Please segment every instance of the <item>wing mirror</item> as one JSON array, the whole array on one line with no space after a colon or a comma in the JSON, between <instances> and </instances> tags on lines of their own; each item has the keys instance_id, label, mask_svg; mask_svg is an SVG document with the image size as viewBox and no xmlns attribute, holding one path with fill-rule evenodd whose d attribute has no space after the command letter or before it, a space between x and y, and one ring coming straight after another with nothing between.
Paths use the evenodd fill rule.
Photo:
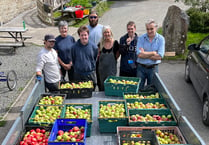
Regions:
<instances>
[{"instance_id":1,"label":"wing mirror","mask_svg":"<svg viewBox=\"0 0 209 145\"><path fill-rule=\"evenodd\" d=\"M199 46L196 44L190 44L188 47L189 50L200 50Z\"/></svg>"}]
</instances>

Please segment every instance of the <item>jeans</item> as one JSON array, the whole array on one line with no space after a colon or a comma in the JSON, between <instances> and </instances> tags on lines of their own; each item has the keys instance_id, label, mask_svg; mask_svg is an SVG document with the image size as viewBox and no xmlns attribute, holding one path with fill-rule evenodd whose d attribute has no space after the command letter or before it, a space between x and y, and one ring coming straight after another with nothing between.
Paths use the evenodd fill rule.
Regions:
<instances>
[{"instance_id":1,"label":"jeans","mask_svg":"<svg viewBox=\"0 0 209 145\"><path fill-rule=\"evenodd\" d=\"M68 77L69 81L73 81L74 79L74 70L73 65L70 70L65 70L61 65L62 79L63 80L65 80L66 72L68 73Z\"/></svg>"},{"instance_id":2,"label":"jeans","mask_svg":"<svg viewBox=\"0 0 209 145\"><path fill-rule=\"evenodd\" d=\"M146 81L147 81L147 85L151 85L152 84L152 80L155 72L159 73L158 72L158 65L157 65L152 68L146 68L142 66L139 64L137 66L137 77L141 78L140 87L139 85L139 90L143 89Z\"/></svg>"}]
</instances>

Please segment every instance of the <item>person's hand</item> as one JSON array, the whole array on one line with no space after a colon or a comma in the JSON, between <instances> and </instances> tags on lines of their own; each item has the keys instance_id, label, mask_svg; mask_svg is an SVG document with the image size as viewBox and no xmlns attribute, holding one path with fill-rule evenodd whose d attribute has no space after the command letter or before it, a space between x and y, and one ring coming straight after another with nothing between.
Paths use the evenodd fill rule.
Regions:
<instances>
[{"instance_id":1,"label":"person's hand","mask_svg":"<svg viewBox=\"0 0 209 145\"><path fill-rule=\"evenodd\" d=\"M139 48L140 51L143 52L144 52L144 49L143 48Z\"/></svg>"},{"instance_id":2,"label":"person's hand","mask_svg":"<svg viewBox=\"0 0 209 145\"><path fill-rule=\"evenodd\" d=\"M36 75L36 80L40 82L42 80L42 76L38 75Z\"/></svg>"},{"instance_id":3,"label":"person's hand","mask_svg":"<svg viewBox=\"0 0 209 145\"><path fill-rule=\"evenodd\" d=\"M153 51L153 56L157 54L157 52L155 51Z\"/></svg>"},{"instance_id":4,"label":"person's hand","mask_svg":"<svg viewBox=\"0 0 209 145\"><path fill-rule=\"evenodd\" d=\"M129 36L126 41L127 45L131 45L130 44L132 40Z\"/></svg>"}]
</instances>

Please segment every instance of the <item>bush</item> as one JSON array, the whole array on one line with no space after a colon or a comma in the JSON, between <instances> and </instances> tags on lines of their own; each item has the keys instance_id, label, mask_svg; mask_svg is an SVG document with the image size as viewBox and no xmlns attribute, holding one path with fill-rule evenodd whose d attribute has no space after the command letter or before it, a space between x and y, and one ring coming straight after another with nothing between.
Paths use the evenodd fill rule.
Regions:
<instances>
[{"instance_id":1,"label":"bush","mask_svg":"<svg viewBox=\"0 0 209 145\"><path fill-rule=\"evenodd\" d=\"M188 15L190 18L189 31L194 32L208 33L209 31L209 12L202 12L200 9L196 8L191 8L186 11Z\"/></svg>"}]
</instances>

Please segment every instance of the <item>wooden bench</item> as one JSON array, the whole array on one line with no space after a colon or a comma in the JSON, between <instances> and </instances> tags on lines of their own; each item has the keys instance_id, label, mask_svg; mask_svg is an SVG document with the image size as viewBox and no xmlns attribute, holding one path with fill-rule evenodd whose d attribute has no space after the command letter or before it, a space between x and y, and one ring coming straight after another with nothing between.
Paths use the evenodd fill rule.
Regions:
<instances>
[{"instance_id":1,"label":"wooden bench","mask_svg":"<svg viewBox=\"0 0 209 145\"><path fill-rule=\"evenodd\" d=\"M1 34L0 38L12 38L12 36L2 35ZM31 37L33 36L22 36L22 37L24 40L29 39L33 38ZM18 36L17 38L22 38Z\"/></svg>"},{"instance_id":2,"label":"wooden bench","mask_svg":"<svg viewBox=\"0 0 209 145\"><path fill-rule=\"evenodd\" d=\"M0 48L8 48L9 47L13 49L11 50L15 53L16 53L16 49L17 47L21 47L24 45L20 42L0 42Z\"/></svg>"}]
</instances>

